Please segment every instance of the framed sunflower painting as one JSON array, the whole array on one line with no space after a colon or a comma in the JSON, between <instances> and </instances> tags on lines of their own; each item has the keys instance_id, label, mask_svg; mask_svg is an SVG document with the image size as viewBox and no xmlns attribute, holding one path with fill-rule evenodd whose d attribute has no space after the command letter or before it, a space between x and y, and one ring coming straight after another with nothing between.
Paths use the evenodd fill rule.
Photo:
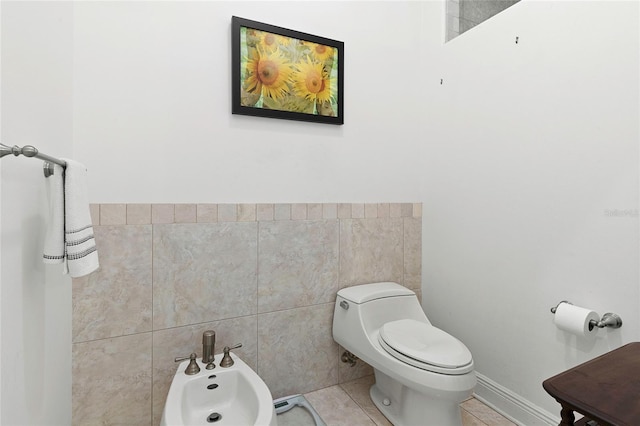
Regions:
<instances>
[{"instance_id":1,"label":"framed sunflower painting","mask_svg":"<svg viewBox=\"0 0 640 426\"><path fill-rule=\"evenodd\" d=\"M232 24L232 113L238 114L335 124L343 124L343 75L344 43L326 38L299 32L233 16Z\"/></svg>"}]
</instances>

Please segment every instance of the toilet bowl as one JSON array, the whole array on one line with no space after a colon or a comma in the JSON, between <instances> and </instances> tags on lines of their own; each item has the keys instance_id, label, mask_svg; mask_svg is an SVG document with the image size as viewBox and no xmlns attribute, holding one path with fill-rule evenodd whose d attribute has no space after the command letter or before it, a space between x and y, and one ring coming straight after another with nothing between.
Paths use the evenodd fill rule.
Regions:
<instances>
[{"instance_id":1,"label":"toilet bowl","mask_svg":"<svg viewBox=\"0 0 640 426\"><path fill-rule=\"evenodd\" d=\"M384 282L349 287L338 291L334 313L333 326L333 339L346 349L373 367L376 381L370 390L371 399L381 412L396 426L460 426L461 422L459 403L470 397L476 384L473 359L465 345L454 337L431 325L420 305L414 292L396 283Z\"/></svg>"}]
</instances>

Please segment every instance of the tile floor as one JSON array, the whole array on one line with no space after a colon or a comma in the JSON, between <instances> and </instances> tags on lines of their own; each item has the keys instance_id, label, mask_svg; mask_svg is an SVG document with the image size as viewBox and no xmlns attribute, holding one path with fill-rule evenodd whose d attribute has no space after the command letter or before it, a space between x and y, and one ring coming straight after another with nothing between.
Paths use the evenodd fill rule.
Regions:
<instances>
[{"instance_id":1,"label":"tile floor","mask_svg":"<svg viewBox=\"0 0 640 426\"><path fill-rule=\"evenodd\" d=\"M391 426L390 422L379 412L369 397L369 388L374 382L374 376L369 376L304 394L305 398L309 401L328 426ZM516 426L512 422L474 398L461 403L461 410L463 426ZM313 424L311 417L304 409L297 407L278 417L278 424L284 426L299 426L305 424Z\"/></svg>"}]
</instances>

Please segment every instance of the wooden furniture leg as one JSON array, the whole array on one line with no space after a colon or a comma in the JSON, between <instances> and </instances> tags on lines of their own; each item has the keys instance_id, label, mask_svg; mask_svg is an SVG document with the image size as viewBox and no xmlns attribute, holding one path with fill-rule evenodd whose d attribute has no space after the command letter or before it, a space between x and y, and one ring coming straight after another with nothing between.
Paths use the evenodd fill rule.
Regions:
<instances>
[{"instance_id":1,"label":"wooden furniture leg","mask_svg":"<svg viewBox=\"0 0 640 426\"><path fill-rule=\"evenodd\" d=\"M561 421L559 425L560 426L572 426L574 425L575 417L573 410L562 406L561 413Z\"/></svg>"}]
</instances>

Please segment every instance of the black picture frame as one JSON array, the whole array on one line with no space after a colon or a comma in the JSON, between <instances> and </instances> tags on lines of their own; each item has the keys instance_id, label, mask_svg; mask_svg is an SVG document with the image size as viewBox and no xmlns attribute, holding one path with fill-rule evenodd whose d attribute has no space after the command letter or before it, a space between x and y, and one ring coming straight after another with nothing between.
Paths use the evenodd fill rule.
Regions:
<instances>
[{"instance_id":1,"label":"black picture frame","mask_svg":"<svg viewBox=\"0 0 640 426\"><path fill-rule=\"evenodd\" d=\"M236 114L343 125L344 121L344 43L339 41L233 16L232 23L232 113Z\"/></svg>"}]
</instances>

